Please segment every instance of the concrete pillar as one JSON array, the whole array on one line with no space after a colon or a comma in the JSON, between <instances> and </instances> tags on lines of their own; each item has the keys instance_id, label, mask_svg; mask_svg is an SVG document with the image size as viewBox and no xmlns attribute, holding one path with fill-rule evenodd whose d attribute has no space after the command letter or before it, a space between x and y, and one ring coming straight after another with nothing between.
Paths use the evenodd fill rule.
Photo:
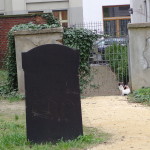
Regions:
<instances>
[{"instance_id":1,"label":"concrete pillar","mask_svg":"<svg viewBox=\"0 0 150 150\"><path fill-rule=\"evenodd\" d=\"M82 0L70 0L69 3L69 24L71 25L78 24L82 24L83 22L83 4Z\"/></svg>"},{"instance_id":2,"label":"concrete pillar","mask_svg":"<svg viewBox=\"0 0 150 150\"><path fill-rule=\"evenodd\" d=\"M129 34L129 59L130 81L132 88L132 90L135 90L144 87L150 87L150 23L138 23L136 24L128 24Z\"/></svg>"},{"instance_id":3,"label":"concrete pillar","mask_svg":"<svg viewBox=\"0 0 150 150\"><path fill-rule=\"evenodd\" d=\"M26 12L26 5L25 0L12 0L12 14L25 14Z\"/></svg>"},{"instance_id":4,"label":"concrete pillar","mask_svg":"<svg viewBox=\"0 0 150 150\"><path fill-rule=\"evenodd\" d=\"M14 32L15 40L16 56L17 68L18 86L19 92L23 94L25 93L24 82L24 73L22 67L22 59L21 54L22 52L26 52L30 50L35 47L46 44L61 44L62 39L63 35L63 28L59 27L61 28L55 28L45 29L37 31L16 31Z\"/></svg>"}]
</instances>

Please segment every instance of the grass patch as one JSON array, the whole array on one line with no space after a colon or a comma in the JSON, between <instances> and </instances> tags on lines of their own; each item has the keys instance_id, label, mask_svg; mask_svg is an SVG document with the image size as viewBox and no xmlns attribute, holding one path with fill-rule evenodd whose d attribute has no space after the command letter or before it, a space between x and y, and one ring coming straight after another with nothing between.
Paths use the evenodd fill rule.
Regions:
<instances>
[{"instance_id":1,"label":"grass patch","mask_svg":"<svg viewBox=\"0 0 150 150\"><path fill-rule=\"evenodd\" d=\"M137 90L133 91L133 93L129 95L128 99L130 103L131 102L132 102L144 104L150 106L150 88L144 88Z\"/></svg>"},{"instance_id":2,"label":"grass patch","mask_svg":"<svg viewBox=\"0 0 150 150\"><path fill-rule=\"evenodd\" d=\"M13 91L9 93L4 94L6 93L1 93L0 96L0 100L8 100L9 102L13 102L23 100L25 99L25 96L24 95L17 92L17 91Z\"/></svg>"},{"instance_id":3,"label":"grass patch","mask_svg":"<svg viewBox=\"0 0 150 150\"><path fill-rule=\"evenodd\" d=\"M11 102L18 101L24 99L24 95L19 94L18 92L14 90L15 91L9 92L7 91L9 91L8 88L7 82L8 72L5 70L0 70L0 100L7 100Z\"/></svg>"},{"instance_id":4,"label":"grass patch","mask_svg":"<svg viewBox=\"0 0 150 150\"><path fill-rule=\"evenodd\" d=\"M65 142L62 140L59 141L55 144L50 143L42 144L33 144L30 142L26 140L26 130L25 119L25 115L21 116L23 115L10 114L9 119L8 116L8 112L7 114L1 113L0 116L1 116L0 123L0 150L45 150L78 150L85 149L88 147L90 147L104 142L107 141L110 136L110 135L99 131L98 129L88 127L84 127L84 135L77 138L73 140L65 141Z\"/></svg>"},{"instance_id":5,"label":"grass patch","mask_svg":"<svg viewBox=\"0 0 150 150\"><path fill-rule=\"evenodd\" d=\"M0 70L0 84L2 84L2 83L7 81L8 72L5 70Z\"/></svg>"}]
</instances>

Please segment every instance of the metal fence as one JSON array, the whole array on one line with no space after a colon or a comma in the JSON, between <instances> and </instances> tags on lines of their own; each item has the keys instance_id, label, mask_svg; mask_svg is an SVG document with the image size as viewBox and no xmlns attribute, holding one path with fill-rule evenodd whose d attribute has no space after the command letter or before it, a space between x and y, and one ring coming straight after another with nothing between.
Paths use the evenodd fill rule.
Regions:
<instances>
[{"instance_id":1,"label":"metal fence","mask_svg":"<svg viewBox=\"0 0 150 150\"><path fill-rule=\"evenodd\" d=\"M74 24L70 24L69 27L76 28L82 28L91 30L96 33L102 35L104 34L103 27L103 23L101 22L90 22L86 23L82 23Z\"/></svg>"},{"instance_id":2,"label":"metal fence","mask_svg":"<svg viewBox=\"0 0 150 150\"><path fill-rule=\"evenodd\" d=\"M128 37L110 37L102 39L101 39L95 42L93 46L93 48L91 52L90 63L93 64L105 65L109 66L116 75L117 77L118 82L124 82L126 85L128 82L128 55L127 57L128 51Z\"/></svg>"},{"instance_id":3,"label":"metal fence","mask_svg":"<svg viewBox=\"0 0 150 150\"><path fill-rule=\"evenodd\" d=\"M91 23L77 24L76 24L71 27L78 28L83 28L91 30L96 33L101 35L102 36L98 40L93 42L93 47L90 52L91 54L89 61L89 62L91 66L91 73L92 79L87 88L85 91L85 96L104 95L117 95L119 94L118 85L119 82L123 82L124 84L128 84L129 80L128 73L128 37L127 26L127 22L121 22L121 27L119 31L114 30L113 32L114 27L110 27L114 24L104 24L96 22Z\"/></svg>"}]
</instances>

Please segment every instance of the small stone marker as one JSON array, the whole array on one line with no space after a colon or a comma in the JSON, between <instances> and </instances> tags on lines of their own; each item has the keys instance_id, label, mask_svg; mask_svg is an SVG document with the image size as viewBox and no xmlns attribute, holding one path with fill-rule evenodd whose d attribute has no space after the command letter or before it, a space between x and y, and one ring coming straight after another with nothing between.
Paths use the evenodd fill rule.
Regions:
<instances>
[{"instance_id":1,"label":"small stone marker","mask_svg":"<svg viewBox=\"0 0 150 150\"><path fill-rule=\"evenodd\" d=\"M26 105L26 116L27 132L27 136L28 140L35 143L48 142L55 142L60 139L66 140L73 139L83 134L82 126L81 107L80 99L79 80L78 74L79 60L79 52L77 51L62 45L52 44L47 44L34 48L28 52L22 53L22 59L23 69L25 73L25 83Z\"/></svg>"}]
</instances>

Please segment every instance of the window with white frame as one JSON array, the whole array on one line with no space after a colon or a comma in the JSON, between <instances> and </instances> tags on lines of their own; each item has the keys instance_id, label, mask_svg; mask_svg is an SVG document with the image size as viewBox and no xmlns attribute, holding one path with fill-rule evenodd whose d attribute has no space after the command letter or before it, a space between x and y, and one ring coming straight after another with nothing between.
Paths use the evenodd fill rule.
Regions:
<instances>
[{"instance_id":1,"label":"window with white frame","mask_svg":"<svg viewBox=\"0 0 150 150\"><path fill-rule=\"evenodd\" d=\"M130 23L130 15L128 9L129 11L130 5L119 5L117 6L103 6L103 16L104 26L104 30L106 34L111 34L113 36L122 36L127 34L128 30L127 29L127 25L129 21Z\"/></svg>"},{"instance_id":2,"label":"window with white frame","mask_svg":"<svg viewBox=\"0 0 150 150\"><path fill-rule=\"evenodd\" d=\"M60 22L63 27L67 27L68 25L68 14L67 10L54 10L52 11L54 16L58 19L59 19Z\"/></svg>"}]
</instances>

